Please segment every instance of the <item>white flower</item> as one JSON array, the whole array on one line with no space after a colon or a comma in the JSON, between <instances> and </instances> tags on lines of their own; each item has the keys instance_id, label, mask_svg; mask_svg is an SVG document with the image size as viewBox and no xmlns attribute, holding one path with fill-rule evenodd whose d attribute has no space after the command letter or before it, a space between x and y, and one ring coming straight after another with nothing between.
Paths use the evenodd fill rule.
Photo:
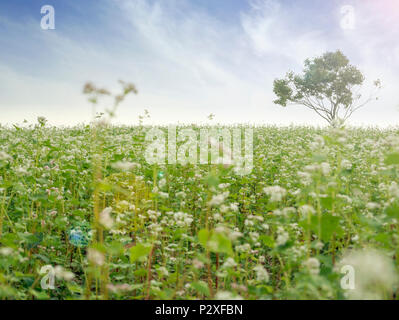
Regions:
<instances>
[{"instance_id":1,"label":"white flower","mask_svg":"<svg viewBox=\"0 0 399 320\"><path fill-rule=\"evenodd\" d=\"M313 165L309 165L305 166L304 170L311 173L317 171L318 169L318 165L316 164L311 164Z\"/></svg>"},{"instance_id":2,"label":"white flower","mask_svg":"<svg viewBox=\"0 0 399 320\"><path fill-rule=\"evenodd\" d=\"M254 222L251 220L250 219L246 219L244 222L245 226L249 226L249 227L254 225Z\"/></svg>"},{"instance_id":3,"label":"white flower","mask_svg":"<svg viewBox=\"0 0 399 320\"><path fill-rule=\"evenodd\" d=\"M242 297L238 295L234 295L232 292L226 291L221 291L217 292L215 297L217 301L218 300L240 300L244 299Z\"/></svg>"},{"instance_id":4,"label":"white flower","mask_svg":"<svg viewBox=\"0 0 399 320\"><path fill-rule=\"evenodd\" d=\"M272 186L264 188L264 192L269 196L270 196L270 201L273 202L280 202L286 194L287 192L285 189L279 186Z\"/></svg>"},{"instance_id":5,"label":"white flower","mask_svg":"<svg viewBox=\"0 0 399 320\"><path fill-rule=\"evenodd\" d=\"M236 251L241 252L249 252L251 250L251 246L247 243L244 243L246 244L236 246Z\"/></svg>"},{"instance_id":6,"label":"white flower","mask_svg":"<svg viewBox=\"0 0 399 320\"><path fill-rule=\"evenodd\" d=\"M113 163L112 166L115 169L123 171L129 171L137 167L138 169L140 166L140 164L129 162L124 161L126 162L118 161L120 162Z\"/></svg>"},{"instance_id":7,"label":"white flower","mask_svg":"<svg viewBox=\"0 0 399 320\"><path fill-rule=\"evenodd\" d=\"M162 266L163 267L159 267L158 270L163 276L167 277L169 274L168 270L164 267Z\"/></svg>"},{"instance_id":8,"label":"white flower","mask_svg":"<svg viewBox=\"0 0 399 320\"><path fill-rule=\"evenodd\" d=\"M385 254L374 249L362 249L364 250L350 251L346 254L344 256L337 266L339 272L343 266L351 266L355 272L355 289L347 292L349 298L357 300L364 299L369 300L384 299L389 298L398 282L398 277L392 259L385 255Z\"/></svg>"},{"instance_id":9,"label":"white flower","mask_svg":"<svg viewBox=\"0 0 399 320\"><path fill-rule=\"evenodd\" d=\"M225 213L229 211L229 207L223 204L220 206L220 211L223 213Z\"/></svg>"},{"instance_id":10,"label":"white flower","mask_svg":"<svg viewBox=\"0 0 399 320\"><path fill-rule=\"evenodd\" d=\"M23 167L19 167L15 170L18 175L27 175L28 173L27 169Z\"/></svg>"},{"instance_id":11,"label":"white flower","mask_svg":"<svg viewBox=\"0 0 399 320\"><path fill-rule=\"evenodd\" d=\"M42 116L38 116L40 117L37 117L37 121L40 122L38 123L44 125L47 121L48 120L44 117Z\"/></svg>"},{"instance_id":12,"label":"white flower","mask_svg":"<svg viewBox=\"0 0 399 320\"><path fill-rule=\"evenodd\" d=\"M132 286L128 284L115 284L117 285L111 284L107 284L107 288L112 292L116 293L122 291L128 291L132 290Z\"/></svg>"},{"instance_id":13,"label":"white flower","mask_svg":"<svg viewBox=\"0 0 399 320\"><path fill-rule=\"evenodd\" d=\"M265 230L269 230L270 227L269 226L267 223L265 223L260 226Z\"/></svg>"},{"instance_id":14,"label":"white flower","mask_svg":"<svg viewBox=\"0 0 399 320\"><path fill-rule=\"evenodd\" d=\"M56 277L64 280L69 281L73 280L74 276L75 275L71 272L66 270L61 266L56 266L54 269Z\"/></svg>"},{"instance_id":15,"label":"white flower","mask_svg":"<svg viewBox=\"0 0 399 320\"><path fill-rule=\"evenodd\" d=\"M100 214L99 221L105 228L110 229L111 229L114 223L114 222L110 214L112 212L112 208L110 207L106 207Z\"/></svg>"},{"instance_id":16,"label":"white flower","mask_svg":"<svg viewBox=\"0 0 399 320\"><path fill-rule=\"evenodd\" d=\"M262 282L268 282L269 280L269 275L266 269L261 265L257 265L253 270L256 272L257 280L257 281Z\"/></svg>"},{"instance_id":17,"label":"white flower","mask_svg":"<svg viewBox=\"0 0 399 320\"><path fill-rule=\"evenodd\" d=\"M343 199L344 200L349 203L352 203L353 200L348 196L347 195L337 194L337 198Z\"/></svg>"},{"instance_id":18,"label":"white flower","mask_svg":"<svg viewBox=\"0 0 399 320\"><path fill-rule=\"evenodd\" d=\"M161 190L162 189L166 186L166 182L167 183L165 178L164 178L162 179L158 182L158 185Z\"/></svg>"},{"instance_id":19,"label":"white flower","mask_svg":"<svg viewBox=\"0 0 399 320\"><path fill-rule=\"evenodd\" d=\"M399 187L398 185L394 180L389 187L389 192L392 197L399 198Z\"/></svg>"},{"instance_id":20,"label":"white flower","mask_svg":"<svg viewBox=\"0 0 399 320\"><path fill-rule=\"evenodd\" d=\"M103 254L97 250L90 248L88 251L87 256L89 261L95 265L100 266L102 266L105 262L105 258Z\"/></svg>"},{"instance_id":21,"label":"white flower","mask_svg":"<svg viewBox=\"0 0 399 320\"><path fill-rule=\"evenodd\" d=\"M231 204L230 205L230 209L234 212L238 212L239 208L238 209L238 204L237 203L233 203Z\"/></svg>"},{"instance_id":22,"label":"white flower","mask_svg":"<svg viewBox=\"0 0 399 320\"><path fill-rule=\"evenodd\" d=\"M303 217L307 217L310 214L315 214L315 209L310 205L304 205L300 207L298 211L299 211L299 212Z\"/></svg>"},{"instance_id":23,"label":"white flower","mask_svg":"<svg viewBox=\"0 0 399 320\"><path fill-rule=\"evenodd\" d=\"M312 177L310 173L308 172L298 172L298 175L301 180L301 183L305 185L307 185L311 184L312 180Z\"/></svg>"},{"instance_id":24,"label":"white flower","mask_svg":"<svg viewBox=\"0 0 399 320\"><path fill-rule=\"evenodd\" d=\"M180 192L176 193L176 197L186 198L186 193L182 191L183 192Z\"/></svg>"},{"instance_id":25,"label":"white flower","mask_svg":"<svg viewBox=\"0 0 399 320\"><path fill-rule=\"evenodd\" d=\"M249 235L252 241L256 242L259 238L259 233L255 232L250 232Z\"/></svg>"},{"instance_id":26,"label":"white flower","mask_svg":"<svg viewBox=\"0 0 399 320\"><path fill-rule=\"evenodd\" d=\"M243 236L243 234L241 232L237 231L233 231L229 233L228 236L231 241L234 241Z\"/></svg>"},{"instance_id":27,"label":"white flower","mask_svg":"<svg viewBox=\"0 0 399 320\"><path fill-rule=\"evenodd\" d=\"M11 159L11 156L10 156L6 153L4 151L0 151L0 161L4 160L8 160Z\"/></svg>"},{"instance_id":28,"label":"white flower","mask_svg":"<svg viewBox=\"0 0 399 320\"><path fill-rule=\"evenodd\" d=\"M287 232L284 232L280 233L277 237L276 242L277 246L281 246L286 244L286 243L289 239L289 234Z\"/></svg>"},{"instance_id":29,"label":"white flower","mask_svg":"<svg viewBox=\"0 0 399 320\"><path fill-rule=\"evenodd\" d=\"M321 166L321 170L323 174L323 175L328 176L330 174L331 170L330 164L325 162L324 162L319 166Z\"/></svg>"},{"instance_id":30,"label":"white flower","mask_svg":"<svg viewBox=\"0 0 399 320\"><path fill-rule=\"evenodd\" d=\"M381 206L377 203L373 202L370 202L366 204L366 208L369 210L374 210L379 208Z\"/></svg>"},{"instance_id":31,"label":"white flower","mask_svg":"<svg viewBox=\"0 0 399 320\"><path fill-rule=\"evenodd\" d=\"M318 149L323 147L325 143L324 138L321 136L316 136L314 139L314 140L310 145L311 148L314 149Z\"/></svg>"},{"instance_id":32,"label":"white flower","mask_svg":"<svg viewBox=\"0 0 399 320\"><path fill-rule=\"evenodd\" d=\"M342 168L348 170L352 169L352 164L349 160L343 159L345 160L342 160L341 164Z\"/></svg>"},{"instance_id":33,"label":"white flower","mask_svg":"<svg viewBox=\"0 0 399 320\"><path fill-rule=\"evenodd\" d=\"M8 247L3 247L1 248L0 249L0 255L2 255L7 256L12 254L13 253L13 249Z\"/></svg>"},{"instance_id":34,"label":"white flower","mask_svg":"<svg viewBox=\"0 0 399 320\"><path fill-rule=\"evenodd\" d=\"M319 274L320 270L320 263L318 259L314 258L310 258L303 263L303 264L306 269L312 274L316 275Z\"/></svg>"},{"instance_id":35,"label":"white flower","mask_svg":"<svg viewBox=\"0 0 399 320\"><path fill-rule=\"evenodd\" d=\"M315 244L315 248L319 250L321 250L324 246L323 242L319 241Z\"/></svg>"},{"instance_id":36,"label":"white flower","mask_svg":"<svg viewBox=\"0 0 399 320\"><path fill-rule=\"evenodd\" d=\"M222 266L222 269L228 268L232 268L236 266L237 266L237 264L233 258L229 257L229 259L228 257Z\"/></svg>"},{"instance_id":37,"label":"white flower","mask_svg":"<svg viewBox=\"0 0 399 320\"><path fill-rule=\"evenodd\" d=\"M158 193L161 198L165 199L169 198L169 194L164 192L160 192Z\"/></svg>"},{"instance_id":38,"label":"white flower","mask_svg":"<svg viewBox=\"0 0 399 320\"><path fill-rule=\"evenodd\" d=\"M201 261L197 259L194 259L192 263L193 263L194 268L198 269L202 269L204 267L204 263Z\"/></svg>"},{"instance_id":39,"label":"white flower","mask_svg":"<svg viewBox=\"0 0 399 320\"><path fill-rule=\"evenodd\" d=\"M218 206L222 204L226 199L229 195L229 191L227 191L218 195L213 196L212 198L208 203L209 206Z\"/></svg>"}]
</instances>

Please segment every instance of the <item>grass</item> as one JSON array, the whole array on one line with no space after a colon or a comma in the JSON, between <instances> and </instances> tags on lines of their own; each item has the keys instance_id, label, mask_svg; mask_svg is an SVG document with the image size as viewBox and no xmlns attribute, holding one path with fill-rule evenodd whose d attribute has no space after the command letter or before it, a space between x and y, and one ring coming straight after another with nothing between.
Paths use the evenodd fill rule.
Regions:
<instances>
[{"instance_id":1,"label":"grass","mask_svg":"<svg viewBox=\"0 0 399 320\"><path fill-rule=\"evenodd\" d=\"M61 128L47 126L42 119L38 124L25 127L0 128L0 295L4 299L284 299L337 299L358 298L397 299L397 281L399 257L398 235L399 202L398 169L399 133L398 129L318 129L307 127L254 127L254 167L251 174L243 176L236 175L232 167L213 165L149 165L144 158L146 132L150 128L141 125L133 127L96 125ZM343 264L353 266L355 274L355 289L347 290L341 283L346 274L340 273ZM43 289L41 268L48 265L54 267L55 289Z\"/></svg>"}]
</instances>

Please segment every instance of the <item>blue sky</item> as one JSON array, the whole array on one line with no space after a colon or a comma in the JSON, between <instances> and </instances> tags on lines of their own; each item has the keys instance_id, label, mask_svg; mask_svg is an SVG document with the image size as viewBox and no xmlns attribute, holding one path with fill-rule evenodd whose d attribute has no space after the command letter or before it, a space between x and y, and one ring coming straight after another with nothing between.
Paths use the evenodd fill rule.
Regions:
<instances>
[{"instance_id":1,"label":"blue sky","mask_svg":"<svg viewBox=\"0 0 399 320\"><path fill-rule=\"evenodd\" d=\"M26 119L31 122L38 116L46 116L53 125L68 125L90 121L91 110L81 93L82 85L89 80L113 90L118 79L134 82L139 90L139 95L129 99L119 110L117 123L136 124L138 116L145 108L150 111L152 123L205 122L208 115L214 113L219 123L324 124L317 116L300 107L283 108L273 105L272 83L274 78L283 76L288 70L300 71L305 58L319 55L326 51L341 49L365 74L368 82L381 77L384 87L380 99L356 113L350 123L370 125L395 125L399 117L399 98L397 91L399 64L399 1L395 0L279 0L89 0L83 1L61 0L2 0L0 7L0 123L17 123ZM41 30L40 25L41 15L40 10L43 5L52 5L55 9L55 30ZM354 10L354 21L351 29L343 28L341 7L350 4Z\"/></svg>"}]
</instances>

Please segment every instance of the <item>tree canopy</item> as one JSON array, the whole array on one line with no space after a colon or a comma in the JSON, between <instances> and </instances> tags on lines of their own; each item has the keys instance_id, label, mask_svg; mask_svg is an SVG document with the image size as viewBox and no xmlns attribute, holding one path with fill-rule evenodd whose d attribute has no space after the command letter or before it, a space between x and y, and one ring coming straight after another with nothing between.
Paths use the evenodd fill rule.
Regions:
<instances>
[{"instance_id":1,"label":"tree canopy","mask_svg":"<svg viewBox=\"0 0 399 320\"><path fill-rule=\"evenodd\" d=\"M335 52L328 52L317 58L305 60L305 66L302 74L295 74L290 70L284 79L276 79L274 82L274 92L278 98L273 102L284 107L288 105L303 105L314 111L320 116L331 124L339 122L345 122L354 112L362 107L372 100L376 98L375 94L381 87L380 80L375 80L374 85L375 89L368 98L362 101L362 96L359 92L365 80L365 78L361 71L349 63L349 59L339 50Z\"/></svg>"}]
</instances>

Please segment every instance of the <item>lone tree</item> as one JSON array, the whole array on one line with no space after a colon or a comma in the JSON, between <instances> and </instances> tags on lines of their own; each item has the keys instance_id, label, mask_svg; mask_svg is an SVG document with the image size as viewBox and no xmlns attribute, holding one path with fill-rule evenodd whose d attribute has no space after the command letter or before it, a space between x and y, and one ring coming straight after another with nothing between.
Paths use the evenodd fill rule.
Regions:
<instances>
[{"instance_id":1,"label":"lone tree","mask_svg":"<svg viewBox=\"0 0 399 320\"><path fill-rule=\"evenodd\" d=\"M343 124L354 112L364 106L369 102L377 98L376 94L381 88L381 84L380 80L374 81L374 89L370 96L362 101L362 96L359 92L363 84L365 79L362 73L354 66L350 64L348 58L339 50L335 52L327 52L322 56L311 60L309 59L305 60L305 67L302 75L296 75L292 71L288 72L285 79L276 79L274 82L274 92L279 98L273 102L284 107L288 105L303 105L314 111L331 125Z\"/></svg>"}]
</instances>

